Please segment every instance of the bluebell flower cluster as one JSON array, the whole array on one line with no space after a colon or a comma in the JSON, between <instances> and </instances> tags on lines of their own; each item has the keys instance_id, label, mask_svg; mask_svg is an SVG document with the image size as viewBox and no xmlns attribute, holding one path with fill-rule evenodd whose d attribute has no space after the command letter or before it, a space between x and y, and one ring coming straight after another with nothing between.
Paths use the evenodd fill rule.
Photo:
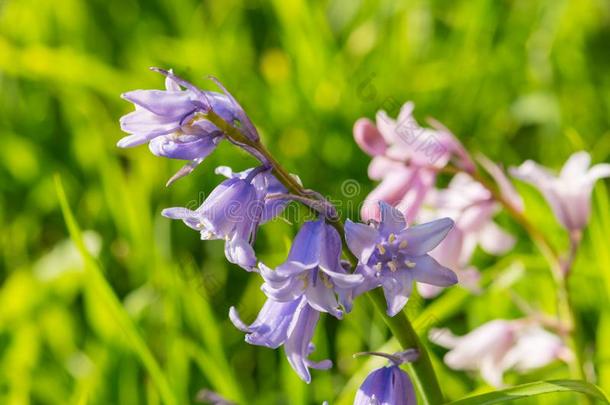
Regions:
<instances>
[{"instance_id":1,"label":"bluebell flower cluster","mask_svg":"<svg viewBox=\"0 0 610 405\"><path fill-rule=\"evenodd\" d=\"M447 218L407 228L403 213L383 202L378 202L382 220L366 224L347 221L344 236L349 249L358 261L356 266L347 265L342 259L343 251L342 236L334 225L336 218L329 216L328 201L314 201L321 198L316 192L294 194L271 160L265 158L258 133L243 109L219 82L222 93L202 90L175 75L171 70L153 69L166 77L165 90L137 90L123 94L123 98L135 105L135 110L121 118L121 129L130 134L119 141L118 147L130 147L148 143L152 153L158 156L189 161L169 182L189 173L214 151L219 142L227 140L242 148L261 162L259 166L239 172L223 167L216 168L216 172L226 177L196 209L174 207L163 210L162 215L168 218L181 220L189 227L199 232L203 240L224 240L226 257L228 261L260 276L267 300L254 322L248 325L241 320L235 308L230 308L229 317L234 325L246 334L246 343L275 349L283 346L289 363L303 381L311 382L310 368L325 369L332 367L331 360L314 361L309 358L314 350L312 339L321 313L328 313L340 320L352 309L353 301L357 296L377 287L383 288L387 301L387 314L392 317L403 309L415 281L447 287L458 282L455 274L435 261L428 253L442 241L453 225L453 221ZM295 237L286 260L273 269L258 260L253 246L259 227L280 215L289 200L307 201L310 194L313 201L310 207L321 207L315 220L304 223ZM372 399L382 403L412 403L412 386L407 375L395 365L372 373L364 383L356 403ZM400 389L407 392L409 399L401 402L391 401Z\"/></svg>"}]
</instances>

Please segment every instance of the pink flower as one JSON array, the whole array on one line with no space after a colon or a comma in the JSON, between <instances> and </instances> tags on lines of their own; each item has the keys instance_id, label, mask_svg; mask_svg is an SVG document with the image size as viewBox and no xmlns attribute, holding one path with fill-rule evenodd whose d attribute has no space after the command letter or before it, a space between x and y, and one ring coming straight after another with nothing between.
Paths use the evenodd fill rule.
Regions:
<instances>
[{"instance_id":1,"label":"pink flower","mask_svg":"<svg viewBox=\"0 0 610 405\"><path fill-rule=\"evenodd\" d=\"M500 255L511 249L515 242L514 237L506 232L493 222L493 217L499 208L498 203L493 200L491 193L467 174L458 172L453 178L446 189L430 191L426 203L426 207L422 209L418 217L418 221L428 221L440 217L449 217L455 221L455 226L444 241L430 253L438 262L456 272L461 283L475 290L478 282L478 271L473 267L469 266L470 259L477 245L489 254ZM423 296L428 298L437 295L441 289L424 286L420 286L419 291Z\"/></svg>"},{"instance_id":2,"label":"pink flower","mask_svg":"<svg viewBox=\"0 0 610 405\"><path fill-rule=\"evenodd\" d=\"M511 174L516 177L531 184L540 190L551 207L558 221L569 231L580 230L587 225L590 214L590 202L593 186L598 179L610 176L610 163L598 164L590 168L590 155L586 152L582 151L573 154L566 162L562 168L560 174L556 176L547 169L529 159L517 168L512 168Z\"/></svg>"},{"instance_id":3,"label":"pink flower","mask_svg":"<svg viewBox=\"0 0 610 405\"><path fill-rule=\"evenodd\" d=\"M503 374L510 369L522 372L542 367L557 359L568 361L571 357L571 353L558 336L547 331L538 325L526 319L520 320L495 320L484 324L466 335L459 337L454 335L447 329L431 331L430 337L432 341L444 347L451 349L444 357L445 362L451 369L479 371L486 382L492 386L499 387L503 385Z\"/></svg>"},{"instance_id":4,"label":"pink flower","mask_svg":"<svg viewBox=\"0 0 610 405\"><path fill-rule=\"evenodd\" d=\"M366 198L361 214L364 220L374 219L379 221L378 201L385 201L403 211L408 222L413 221L430 188L434 185L437 171L447 165L451 159L455 157L455 164L467 171L474 171L475 166L465 150L453 134L437 122L433 122L434 129L420 127L412 115L414 104L408 101L402 107L396 120L392 119L383 110L377 113L376 124L367 119L359 119L354 126L354 138L362 150L373 157L369 170L370 179L381 181L378 187Z\"/></svg>"}]
</instances>

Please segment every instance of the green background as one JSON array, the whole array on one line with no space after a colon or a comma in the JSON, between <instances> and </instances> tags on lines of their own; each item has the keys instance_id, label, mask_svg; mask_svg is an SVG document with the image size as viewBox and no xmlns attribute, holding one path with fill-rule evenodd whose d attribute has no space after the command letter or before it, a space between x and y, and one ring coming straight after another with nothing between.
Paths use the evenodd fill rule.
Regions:
<instances>
[{"instance_id":1,"label":"green background","mask_svg":"<svg viewBox=\"0 0 610 405\"><path fill-rule=\"evenodd\" d=\"M204 88L214 88L205 76L216 75L245 107L272 153L308 186L342 201L345 207L358 204L374 185L365 175L369 159L355 144L350 131L355 120L384 108L394 117L402 101L414 100L418 119L433 116L452 129L471 151L481 152L508 166L532 158L556 169L574 150L590 150L594 163L610 160L610 4L605 0L557 1L305 1L75 0L0 0L0 404L158 404L160 380L178 403L193 403L199 390L206 387L241 403L264 404L351 403L355 389L372 366L365 358L352 359L351 353L382 346L389 334L366 300L357 300L354 312L340 323L327 317L318 325L316 358L329 355L336 365L331 372L314 372L311 386L300 382L280 352L247 345L226 318L229 306L236 305L250 322L264 301L259 278L225 262L221 242L202 243L194 231L159 216L161 208L198 202L221 180L212 170L220 164L242 170L255 162L226 143L194 172L168 189L163 184L182 164L150 155L146 146L121 151L114 145L122 136L117 120L133 108L118 95L134 88L162 88L162 77L146 69L150 66L169 68ZM520 240L512 253L500 259L477 252L474 263L484 272L485 293L474 296L456 287L429 304L413 299L409 315L419 317L420 332L437 323L461 335L490 319L523 317L514 297L523 297L534 308L554 313L554 293L546 265L519 227L502 214L498 220ZM599 183L594 194L592 224L585 237L571 285L582 321L587 363L593 381L610 391L610 312L607 299L610 288L610 214L605 186ZM256 247L263 262L277 264L284 258L297 225L278 220L261 229ZM86 266L69 238L57 196L54 174L59 175L87 245L95 257ZM566 239L541 197L530 187L518 185L526 199L528 216L548 233L559 248L566 248ZM445 394L454 399L486 386L477 375L452 371L436 363ZM509 383L568 377L567 366L557 363L524 376L508 374ZM565 404L576 401L568 394L556 394L530 403ZM347 179L358 181L358 193L341 193ZM445 351L432 345L434 356L440 360ZM109 284L122 305L107 294ZM103 272L106 281L93 275Z\"/></svg>"}]
</instances>

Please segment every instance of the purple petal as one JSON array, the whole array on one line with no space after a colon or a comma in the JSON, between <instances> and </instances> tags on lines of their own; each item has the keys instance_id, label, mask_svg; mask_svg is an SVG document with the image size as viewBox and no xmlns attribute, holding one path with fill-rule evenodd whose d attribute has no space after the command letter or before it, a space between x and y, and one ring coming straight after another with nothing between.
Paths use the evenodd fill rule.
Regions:
<instances>
[{"instance_id":1,"label":"purple petal","mask_svg":"<svg viewBox=\"0 0 610 405\"><path fill-rule=\"evenodd\" d=\"M324 233L323 223L319 221L309 221L304 223L293 241L288 257L287 261L301 263L304 267L311 268L318 266L322 248L322 243L324 238L323 231Z\"/></svg>"},{"instance_id":2,"label":"purple petal","mask_svg":"<svg viewBox=\"0 0 610 405\"><path fill-rule=\"evenodd\" d=\"M295 313L295 321L291 323L288 333L288 337L284 345L286 355L289 362L292 367L302 380L309 384L311 377L308 366L309 345L312 339L319 316L319 312L315 310L303 301Z\"/></svg>"},{"instance_id":3,"label":"purple petal","mask_svg":"<svg viewBox=\"0 0 610 405\"><path fill-rule=\"evenodd\" d=\"M403 405L417 405L417 402L414 387L407 373L403 371L397 366L389 367L390 372L385 385L385 392L382 404Z\"/></svg>"},{"instance_id":4,"label":"purple petal","mask_svg":"<svg viewBox=\"0 0 610 405\"><path fill-rule=\"evenodd\" d=\"M248 241L241 238L237 234L225 242L225 255L228 261L238 265L248 271L253 271L257 263L256 255L253 248Z\"/></svg>"},{"instance_id":5,"label":"purple petal","mask_svg":"<svg viewBox=\"0 0 610 405\"><path fill-rule=\"evenodd\" d=\"M191 228L199 231L203 229L203 227L198 217L197 212L183 207L170 207L172 208L167 208L162 211L161 215L167 218L172 219L183 220L184 223Z\"/></svg>"},{"instance_id":6,"label":"purple petal","mask_svg":"<svg viewBox=\"0 0 610 405\"><path fill-rule=\"evenodd\" d=\"M404 214L395 208L383 201L379 201L379 206L381 214L381 222L379 230L382 235L386 236L392 233L398 234L406 228L406 224Z\"/></svg>"},{"instance_id":7,"label":"purple petal","mask_svg":"<svg viewBox=\"0 0 610 405\"><path fill-rule=\"evenodd\" d=\"M381 402L385 396L385 388L388 384L388 378L392 371L387 367L383 367L378 369L377 369L370 373L357 391L354 401L354 405L374 405L381 404Z\"/></svg>"},{"instance_id":8,"label":"purple petal","mask_svg":"<svg viewBox=\"0 0 610 405\"><path fill-rule=\"evenodd\" d=\"M335 294L334 289L328 288L319 278L315 284L310 283L305 290L305 295L309 304L317 311L330 313L338 319L342 319L343 314L339 307Z\"/></svg>"},{"instance_id":9,"label":"purple petal","mask_svg":"<svg viewBox=\"0 0 610 405\"><path fill-rule=\"evenodd\" d=\"M157 136L171 133L178 130L180 126L179 118L158 116L142 109L136 109L136 110L121 117L120 124L122 130L133 135L122 138L117 144L120 147L130 147L142 144L152 139Z\"/></svg>"},{"instance_id":10,"label":"purple petal","mask_svg":"<svg viewBox=\"0 0 610 405\"><path fill-rule=\"evenodd\" d=\"M239 329L247 333L246 341L251 344L273 348L277 348L286 341L290 325L293 321L295 313L302 301L301 299L283 303L268 299L261 309L255 321L249 327L240 319L236 309L232 307L229 314L231 322Z\"/></svg>"},{"instance_id":11,"label":"purple petal","mask_svg":"<svg viewBox=\"0 0 610 405\"><path fill-rule=\"evenodd\" d=\"M407 246L403 249L405 253L414 256L419 256L425 254L436 247L445 237L455 224L450 218L442 218L437 220L422 224L410 227L398 234L398 239L401 241L407 242Z\"/></svg>"},{"instance_id":12,"label":"purple petal","mask_svg":"<svg viewBox=\"0 0 610 405\"><path fill-rule=\"evenodd\" d=\"M348 246L351 252L355 255L364 263L368 262L369 259L375 248L375 244L379 238L379 231L372 227L361 223L355 223L348 219L345 224L345 235Z\"/></svg>"},{"instance_id":13,"label":"purple petal","mask_svg":"<svg viewBox=\"0 0 610 405\"><path fill-rule=\"evenodd\" d=\"M413 280L410 272L400 268L396 273L382 277L381 282L384 292L387 304L387 314L392 317L402 310L402 309L406 304L411 293Z\"/></svg>"},{"instance_id":14,"label":"purple petal","mask_svg":"<svg viewBox=\"0 0 610 405\"><path fill-rule=\"evenodd\" d=\"M341 269L340 261L342 250L342 245L341 238L335 228L325 222L324 219L319 219L322 229L321 234L322 238L320 252L319 265L322 269L331 271Z\"/></svg>"},{"instance_id":15,"label":"purple petal","mask_svg":"<svg viewBox=\"0 0 610 405\"><path fill-rule=\"evenodd\" d=\"M198 158L192 160L186 164L175 173L166 183L166 187L168 187L174 183L174 182L191 173L198 165L202 163L203 158Z\"/></svg>"},{"instance_id":16,"label":"purple petal","mask_svg":"<svg viewBox=\"0 0 610 405\"><path fill-rule=\"evenodd\" d=\"M189 160L198 159L202 159L208 156L217 147L217 141L221 138L215 138L208 136L186 135L175 136L173 135L166 135L157 137L151 140L149 144L149 148L154 155L176 159Z\"/></svg>"},{"instance_id":17,"label":"purple petal","mask_svg":"<svg viewBox=\"0 0 610 405\"><path fill-rule=\"evenodd\" d=\"M319 269L330 277L335 285L339 288L354 288L358 286L364 282L364 277L360 274L348 274L336 271L327 270L322 268Z\"/></svg>"},{"instance_id":18,"label":"purple petal","mask_svg":"<svg viewBox=\"0 0 610 405\"><path fill-rule=\"evenodd\" d=\"M182 117L187 115L195 109L191 100L194 96L190 91L181 91L177 92L161 90L136 90L122 94L122 98L135 104L140 106L153 113L161 116Z\"/></svg>"},{"instance_id":19,"label":"purple petal","mask_svg":"<svg viewBox=\"0 0 610 405\"><path fill-rule=\"evenodd\" d=\"M437 286L444 287L456 284L458 281L456 274L449 269L441 265L429 255L425 255L413 258L415 266L409 270L416 281Z\"/></svg>"}]
</instances>

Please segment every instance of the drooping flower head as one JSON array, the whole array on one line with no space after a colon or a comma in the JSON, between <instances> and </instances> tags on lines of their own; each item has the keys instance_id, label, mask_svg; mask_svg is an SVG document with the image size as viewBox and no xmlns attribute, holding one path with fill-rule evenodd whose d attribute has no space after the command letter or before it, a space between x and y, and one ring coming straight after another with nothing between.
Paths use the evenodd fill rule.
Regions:
<instances>
[{"instance_id":1,"label":"drooping flower head","mask_svg":"<svg viewBox=\"0 0 610 405\"><path fill-rule=\"evenodd\" d=\"M610 177L610 163L598 164L590 168L590 155L586 152L582 151L574 154L567 160L558 176L556 176L547 169L530 160L525 162L517 168L512 168L511 174L516 177L533 185L539 189L551 207L558 221L569 231L577 231L583 229L587 224L590 216L591 196L594 184L599 178Z\"/></svg>"},{"instance_id":2,"label":"drooping flower head","mask_svg":"<svg viewBox=\"0 0 610 405\"><path fill-rule=\"evenodd\" d=\"M195 210L181 207L166 208L161 214L167 218L183 220L186 225L200 232L202 239L207 240L221 239L226 241L225 246L225 254L228 260L250 271L256 266L257 260L252 246L259 225L280 214L283 207L282 202L267 199L268 194L284 190L283 186L267 171L262 167L251 169L238 173L232 173L230 169L225 167L220 167L216 171L229 177L213 190L203 204Z\"/></svg>"},{"instance_id":3,"label":"drooping flower head","mask_svg":"<svg viewBox=\"0 0 610 405\"><path fill-rule=\"evenodd\" d=\"M308 304L303 295L291 301L281 302L268 298L252 325L247 325L241 320L237 311L233 306L230 310L229 317L235 327L247 334L245 339L247 343L276 349L283 345L288 360L291 366L303 381L309 383L312 379L308 368L321 369L329 369L333 363L329 360L315 362L308 359L316 347L311 343L320 314Z\"/></svg>"},{"instance_id":4,"label":"drooping flower head","mask_svg":"<svg viewBox=\"0 0 610 405\"><path fill-rule=\"evenodd\" d=\"M381 355L391 360L391 365L382 367L371 372L359 388L354 401L354 405L417 405L417 401L413 385L408 374L398 366L407 361L414 361L417 357L417 351L409 350L404 352L391 355L386 355L382 353L368 353L375 355Z\"/></svg>"},{"instance_id":5,"label":"drooping flower head","mask_svg":"<svg viewBox=\"0 0 610 405\"><path fill-rule=\"evenodd\" d=\"M225 134L215 125L206 118L205 114L212 110L231 126L238 122L248 137L254 140L258 139L258 133L241 107L217 80L216 82L225 94L202 90L169 71L154 68L152 69L166 76L165 90L136 90L124 93L121 97L135 105L135 110L121 118L120 123L122 130L130 134L118 142L118 147L132 147L149 142L150 151L158 156L191 161L178 175L178 177L188 173L214 150L221 139L225 139Z\"/></svg>"},{"instance_id":6,"label":"drooping flower head","mask_svg":"<svg viewBox=\"0 0 610 405\"><path fill-rule=\"evenodd\" d=\"M542 367L557 359L568 361L571 355L569 350L558 336L549 332L530 320L526 319L518 320L495 320L484 324L464 336L458 337L445 329L431 331L430 339L440 345L451 349L444 357L445 363L451 368L461 370L479 370L483 378L488 384L498 387L503 386L503 373L510 369L522 372Z\"/></svg>"},{"instance_id":7,"label":"drooping flower head","mask_svg":"<svg viewBox=\"0 0 610 405\"><path fill-rule=\"evenodd\" d=\"M354 293L359 293L379 286L383 288L388 307L386 312L391 316L397 314L405 305L411 292L414 281L440 286L454 285L458 281L455 273L442 266L427 253L438 245L445 237L453 225L453 220L446 218L407 228L403 214L395 208L380 200L381 222L369 225L347 221L345 228L347 244L359 261L357 273L364 275L365 281Z\"/></svg>"},{"instance_id":8,"label":"drooping flower head","mask_svg":"<svg viewBox=\"0 0 610 405\"><path fill-rule=\"evenodd\" d=\"M281 301L292 300L299 296L304 295L308 303L316 310L330 313L339 319L343 317L343 312L339 307L340 302L347 311L351 310L352 291L364 281L363 275L347 274L340 261L342 244L338 232L321 217L317 220L305 222L294 239L288 258L285 262L273 270L261 263L259 267L265 282L262 288L268 297Z\"/></svg>"}]
</instances>

